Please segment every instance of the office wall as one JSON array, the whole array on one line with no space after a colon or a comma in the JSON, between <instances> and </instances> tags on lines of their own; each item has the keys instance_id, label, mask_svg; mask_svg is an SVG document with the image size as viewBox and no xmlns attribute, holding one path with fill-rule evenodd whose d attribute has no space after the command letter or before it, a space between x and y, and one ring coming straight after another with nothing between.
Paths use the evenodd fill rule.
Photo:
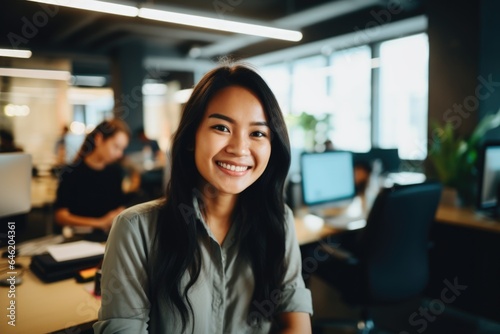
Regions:
<instances>
[{"instance_id":1,"label":"office wall","mask_svg":"<svg viewBox=\"0 0 500 334\"><path fill-rule=\"evenodd\" d=\"M451 122L457 132L464 135L471 133L478 121L478 106L473 98L478 83L477 79L480 53L479 46L480 3L475 1L458 0L453 2L445 1L427 1L429 48L429 119L440 123ZM429 126L429 134L432 141L432 132Z\"/></svg>"},{"instance_id":2,"label":"office wall","mask_svg":"<svg viewBox=\"0 0 500 334\"><path fill-rule=\"evenodd\" d=\"M429 119L440 123L451 122L456 132L461 135L468 135L473 131L477 124L485 115L497 112L500 106L500 44L497 37L500 32L500 22L497 17L500 10L500 2L495 0L468 1L464 0L458 0L453 2L445 1L427 1L429 48ZM495 129L489 133L487 137L500 139L500 129ZM429 126L430 139L432 140L432 133Z\"/></svg>"},{"instance_id":3,"label":"office wall","mask_svg":"<svg viewBox=\"0 0 500 334\"><path fill-rule=\"evenodd\" d=\"M0 126L12 130L17 144L27 152L33 155L33 164L42 168L47 167L55 161L54 146L63 126L71 117L71 111L67 99L67 82L58 80L33 79L21 78L3 78L8 82L7 91L3 93L2 104L10 103L18 105L27 105L30 109L29 115L25 116L8 117L1 111L0 116ZM11 61L11 68L38 68L70 71L71 66L69 61L56 59L34 59L24 60L20 59Z\"/></svg>"}]
</instances>

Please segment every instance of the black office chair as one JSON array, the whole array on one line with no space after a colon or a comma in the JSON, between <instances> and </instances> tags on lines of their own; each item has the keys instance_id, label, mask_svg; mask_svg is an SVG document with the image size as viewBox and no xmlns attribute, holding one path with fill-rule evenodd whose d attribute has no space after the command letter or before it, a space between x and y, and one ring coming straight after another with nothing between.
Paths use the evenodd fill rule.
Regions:
<instances>
[{"instance_id":1,"label":"black office chair","mask_svg":"<svg viewBox=\"0 0 500 334\"><path fill-rule=\"evenodd\" d=\"M368 217L366 226L357 236L349 250L323 245L325 251L332 255L330 260L318 268L316 275L338 289L343 301L350 305L361 306L362 319L357 325L361 333L369 333L374 326L367 307L407 301L419 296L426 287L429 278L428 249L429 241L428 236L431 223L434 219L443 186L435 181L425 183L402 186L398 185L383 189L378 195ZM335 321L319 320L313 322L314 329L335 326Z\"/></svg>"}]
</instances>

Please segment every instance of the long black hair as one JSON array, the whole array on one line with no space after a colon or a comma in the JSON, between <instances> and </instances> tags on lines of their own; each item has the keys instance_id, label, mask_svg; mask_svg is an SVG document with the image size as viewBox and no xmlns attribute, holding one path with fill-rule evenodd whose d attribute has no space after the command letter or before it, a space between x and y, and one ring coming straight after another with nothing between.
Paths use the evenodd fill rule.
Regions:
<instances>
[{"instance_id":1,"label":"long black hair","mask_svg":"<svg viewBox=\"0 0 500 334\"><path fill-rule=\"evenodd\" d=\"M271 292L275 293L281 288L284 277L285 233L285 206L283 193L285 181L290 164L290 144L283 116L276 99L269 87L257 72L247 65L234 64L220 66L207 73L195 87L190 98L184 107L180 123L173 140L171 152L172 158L171 176L166 191L166 199L161 209L157 223L157 231L153 246L152 270L149 274L150 280L150 292L152 307L161 307L166 300L180 313L183 331L193 310L188 297L188 291L198 279L201 269L201 252L197 240L197 220L193 205L193 191L196 192L201 177L195 165L194 154L195 134L202 120L208 104L218 91L230 86L241 86L253 92L261 102L272 133L270 158L267 166L260 178L240 194L231 218L240 220L242 228L237 232L240 242L240 254L248 259L252 267L255 284L250 312L255 311L255 304L270 298ZM190 278L188 284L182 290L181 279L187 270ZM274 314L262 316L270 319Z\"/></svg>"}]
</instances>

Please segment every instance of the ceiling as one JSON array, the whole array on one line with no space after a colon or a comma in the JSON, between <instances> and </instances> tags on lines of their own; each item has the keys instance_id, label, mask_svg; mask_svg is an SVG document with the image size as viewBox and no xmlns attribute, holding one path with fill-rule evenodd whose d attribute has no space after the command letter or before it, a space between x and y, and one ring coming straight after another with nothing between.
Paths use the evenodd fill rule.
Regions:
<instances>
[{"instance_id":1,"label":"ceiling","mask_svg":"<svg viewBox=\"0 0 500 334\"><path fill-rule=\"evenodd\" d=\"M153 5L160 9L175 10L185 13L198 14L211 17L236 20L301 31L304 38L299 42L290 42L178 25L148 20L137 17L132 18L62 7L49 6L23 0L3 0L0 13L0 48L31 49L33 56L67 58L71 60L74 74L109 74L110 57L121 49L140 45L144 51L145 64L163 67L170 71L185 70L197 64L206 64L223 55L231 55L238 59L247 58L352 32L364 28L369 22L378 24L387 19L383 12L388 13L388 9L397 8L401 10L388 18L392 22L424 13L420 0L338 0L334 1L320 0L183 0L114 1L138 6L142 4Z\"/></svg>"}]
</instances>

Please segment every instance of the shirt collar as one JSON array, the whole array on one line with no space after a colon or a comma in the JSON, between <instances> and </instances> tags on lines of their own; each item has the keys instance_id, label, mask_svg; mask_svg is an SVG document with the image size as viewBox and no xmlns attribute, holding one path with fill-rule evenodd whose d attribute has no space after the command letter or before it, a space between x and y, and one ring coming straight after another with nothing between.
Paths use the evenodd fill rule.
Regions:
<instances>
[{"instance_id":1,"label":"shirt collar","mask_svg":"<svg viewBox=\"0 0 500 334\"><path fill-rule=\"evenodd\" d=\"M216 241L216 239L208 225L205 220L200 207L200 203L197 197L193 194L193 208L195 212L197 220L203 226L205 231L209 237ZM226 237L222 246L225 248L229 247L235 242L236 238L236 233L235 229L236 229L237 222L232 222L231 226Z\"/></svg>"}]
</instances>

